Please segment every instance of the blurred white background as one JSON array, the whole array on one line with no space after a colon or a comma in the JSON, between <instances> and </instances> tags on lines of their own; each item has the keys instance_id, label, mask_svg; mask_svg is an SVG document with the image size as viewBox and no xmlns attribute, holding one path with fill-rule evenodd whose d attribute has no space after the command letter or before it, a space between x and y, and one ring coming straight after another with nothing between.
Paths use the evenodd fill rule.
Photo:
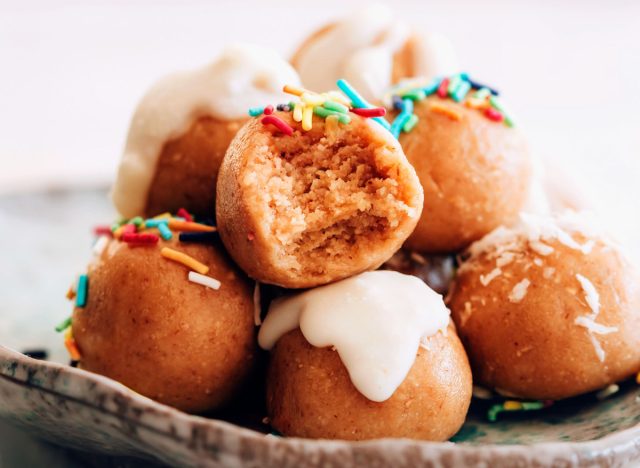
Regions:
<instances>
[{"instance_id":1,"label":"blurred white background","mask_svg":"<svg viewBox=\"0 0 640 468\"><path fill-rule=\"evenodd\" d=\"M143 91L157 78L176 69L196 67L212 59L226 42L257 42L274 47L287 57L311 30L329 20L355 12L364 2L325 0L321 2L285 1L136 1L88 2L72 1L0 2L0 193L55 186L107 184L111 183L132 112ZM640 157L640 1L538 1L524 2L455 0L444 2L395 0L393 4L398 16L422 28L443 32L453 41L465 70L501 89L536 152L557 162L580 181L612 227L625 238L640 235L636 219L640 213Z\"/></svg>"}]
</instances>

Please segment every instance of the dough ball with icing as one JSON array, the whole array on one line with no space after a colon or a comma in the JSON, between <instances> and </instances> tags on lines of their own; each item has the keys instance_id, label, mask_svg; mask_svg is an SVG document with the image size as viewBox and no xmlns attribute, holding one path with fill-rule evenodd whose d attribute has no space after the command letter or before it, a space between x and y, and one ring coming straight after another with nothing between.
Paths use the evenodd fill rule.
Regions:
<instances>
[{"instance_id":1,"label":"dough ball with icing","mask_svg":"<svg viewBox=\"0 0 640 468\"><path fill-rule=\"evenodd\" d=\"M455 434L463 424L471 399L471 374L466 354L449 320L449 313L440 297L417 278L386 270L367 273L275 302L271 307L259 335L260 345L272 350L267 382L267 409L272 426L284 435L309 438L357 440L394 437L439 441L446 440Z\"/></svg>"},{"instance_id":2,"label":"dough ball with icing","mask_svg":"<svg viewBox=\"0 0 640 468\"><path fill-rule=\"evenodd\" d=\"M414 112L420 120L409 133L401 133L400 142L409 161L415 168L424 190L424 204L422 216L414 231L405 244L407 248L421 252L441 253L461 250L499 226L514 221L528 198L529 192L531 169L528 147L521 133L516 129L491 120L480 111L449 99L433 96L415 103Z\"/></svg>"},{"instance_id":3,"label":"dough ball with icing","mask_svg":"<svg viewBox=\"0 0 640 468\"><path fill-rule=\"evenodd\" d=\"M497 390L504 395L535 399L561 399L602 388L633 375L640 370L640 283L637 274L618 248L593 228L584 215L568 213L556 218L523 215L521 222L513 228L499 228L470 247L467 259L460 268L448 302L460 336L468 351L475 378L480 384Z\"/></svg>"},{"instance_id":4,"label":"dough ball with icing","mask_svg":"<svg viewBox=\"0 0 640 468\"><path fill-rule=\"evenodd\" d=\"M218 408L230 399L249 375L257 352L254 322L253 285L229 260L219 245L207 245L178 242L175 235L174 240L155 246L131 246L116 240L110 241L102 253L90 264L88 272L88 292L86 305L74 309L72 331L81 355L80 367L116 380L145 396L187 412L198 412ZM219 289L215 290L188 280L189 268L163 257L160 250L166 246L188 255L210 268L207 275L221 282Z\"/></svg>"},{"instance_id":5,"label":"dough ball with icing","mask_svg":"<svg viewBox=\"0 0 640 468\"><path fill-rule=\"evenodd\" d=\"M408 162L396 140L379 123L351 114L351 123L334 125L315 115L312 128L306 132L287 112L275 112L275 116L294 129L290 136L256 119L249 121L240 131L231 144L219 173L217 201L217 227L227 250L244 271L258 281L290 288L312 287L341 279L363 271L375 269L392 256L412 231L419 217L422 204L422 190L414 170Z\"/></svg>"},{"instance_id":6,"label":"dough ball with icing","mask_svg":"<svg viewBox=\"0 0 640 468\"><path fill-rule=\"evenodd\" d=\"M266 102L289 102L281 90L286 83L297 84L299 80L296 71L272 50L253 45L236 45L226 48L215 61L199 69L173 74L157 82L143 97L134 114L112 195L117 210L126 218L140 214L151 216L184 208L199 216L210 218L214 216L217 174L228 145L237 131L248 118L248 109Z\"/></svg>"},{"instance_id":7,"label":"dough ball with icing","mask_svg":"<svg viewBox=\"0 0 640 468\"><path fill-rule=\"evenodd\" d=\"M304 85L313 89L331 89L339 78L345 78L360 91L366 99L374 101L380 98L383 92L394 83L403 78L421 76L429 78L459 72L455 51L449 40L440 34L417 31L394 17L392 10L386 6L378 4L366 8L339 21L326 25L310 35L296 51L291 61L298 72Z\"/></svg>"}]
</instances>

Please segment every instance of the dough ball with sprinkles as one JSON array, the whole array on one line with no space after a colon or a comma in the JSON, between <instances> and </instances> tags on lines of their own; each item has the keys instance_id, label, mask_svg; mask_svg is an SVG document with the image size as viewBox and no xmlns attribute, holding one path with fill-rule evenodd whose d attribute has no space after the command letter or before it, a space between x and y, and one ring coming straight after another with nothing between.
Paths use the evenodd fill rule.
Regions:
<instances>
[{"instance_id":1,"label":"dough ball with sprinkles","mask_svg":"<svg viewBox=\"0 0 640 468\"><path fill-rule=\"evenodd\" d=\"M301 100L294 103L292 112L276 111L249 121L239 132L227 152L219 173L216 211L219 232L227 250L244 271L258 281L293 288L313 287L377 268L397 251L415 227L422 207L422 191L415 173L397 142L385 127L384 109L367 107L367 117L359 115L357 109L349 110L351 103L336 93L317 94L285 86L285 91L301 95ZM367 106L344 80L337 84L346 90L355 108Z\"/></svg>"},{"instance_id":2,"label":"dough ball with sprinkles","mask_svg":"<svg viewBox=\"0 0 640 468\"><path fill-rule=\"evenodd\" d=\"M522 214L522 220L512 228L499 228L471 246L458 272L448 300L458 332L469 354L475 381L506 396L537 400L557 400L600 389L632 376L640 370L640 282L637 272L626 259L619 247L599 231L586 215L569 212L555 218Z\"/></svg>"},{"instance_id":3,"label":"dough ball with sprinkles","mask_svg":"<svg viewBox=\"0 0 640 468\"><path fill-rule=\"evenodd\" d=\"M256 354L253 295L254 285L230 260L211 232L192 232L206 227L195 223L166 219L166 225L172 235L170 240L162 240L156 228L124 233L120 239L110 239L88 267L89 286L84 307L75 307L72 322L72 335L78 350L79 367L113 378L141 394L187 412L200 412L220 407L232 397L251 372ZM176 232L187 228L190 232Z\"/></svg>"},{"instance_id":4,"label":"dough ball with sprinkles","mask_svg":"<svg viewBox=\"0 0 640 468\"><path fill-rule=\"evenodd\" d=\"M397 136L409 161L415 168L424 190L424 205L421 218L405 245L409 249L425 253L443 253L459 251L500 225L514 221L528 198L532 172L532 165L527 143L514 124L512 116L506 112L502 101L489 88L474 81L465 74L459 74L449 78L401 84L390 90L385 97L386 104L392 107L394 95L400 103L391 127L392 133Z\"/></svg>"}]
</instances>

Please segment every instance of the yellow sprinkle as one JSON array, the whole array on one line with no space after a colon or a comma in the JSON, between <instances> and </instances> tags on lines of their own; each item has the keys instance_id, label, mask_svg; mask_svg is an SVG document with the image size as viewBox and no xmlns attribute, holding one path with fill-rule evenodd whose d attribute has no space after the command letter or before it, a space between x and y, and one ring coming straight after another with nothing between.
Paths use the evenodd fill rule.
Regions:
<instances>
[{"instance_id":1,"label":"yellow sprinkle","mask_svg":"<svg viewBox=\"0 0 640 468\"><path fill-rule=\"evenodd\" d=\"M448 117L453 120L459 121L461 118L461 114L447 105L444 105L437 102L431 102L429 106L430 110Z\"/></svg>"},{"instance_id":2,"label":"yellow sprinkle","mask_svg":"<svg viewBox=\"0 0 640 468\"><path fill-rule=\"evenodd\" d=\"M293 95L297 96L301 96L305 93L307 93L311 94L312 92L305 89L305 88L293 86L294 85L285 85L283 88L283 92Z\"/></svg>"},{"instance_id":3,"label":"yellow sprinkle","mask_svg":"<svg viewBox=\"0 0 640 468\"><path fill-rule=\"evenodd\" d=\"M305 106L303 110L302 121L302 128L306 131L311 130L312 126L313 108L313 106L309 105Z\"/></svg>"},{"instance_id":4,"label":"yellow sprinkle","mask_svg":"<svg viewBox=\"0 0 640 468\"><path fill-rule=\"evenodd\" d=\"M192 257L186 254L167 247L161 248L161 255L166 258L177 262L182 264L203 275L205 275L209 271L209 267L201 263Z\"/></svg>"},{"instance_id":5,"label":"yellow sprinkle","mask_svg":"<svg viewBox=\"0 0 640 468\"><path fill-rule=\"evenodd\" d=\"M520 403L521 402L508 400L504 402L503 406L505 410L509 411L518 410L522 409L522 404Z\"/></svg>"},{"instance_id":6,"label":"yellow sprinkle","mask_svg":"<svg viewBox=\"0 0 640 468\"><path fill-rule=\"evenodd\" d=\"M351 101L345 96L340 92L336 91L329 91L328 93L324 93L329 100L332 100L340 103L348 107L351 107L352 105Z\"/></svg>"},{"instance_id":7,"label":"yellow sprinkle","mask_svg":"<svg viewBox=\"0 0 640 468\"><path fill-rule=\"evenodd\" d=\"M80 361L81 357L79 350L76 343L75 339L73 338L72 327L68 327L65 333L65 338L64 343L67 350L70 356L73 361Z\"/></svg>"},{"instance_id":8,"label":"yellow sprinkle","mask_svg":"<svg viewBox=\"0 0 640 468\"><path fill-rule=\"evenodd\" d=\"M164 219L171 218L173 217L171 213L167 212L166 212L151 218L155 220L160 219Z\"/></svg>"},{"instance_id":9,"label":"yellow sprinkle","mask_svg":"<svg viewBox=\"0 0 640 468\"><path fill-rule=\"evenodd\" d=\"M294 107L293 117L294 121L299 122L301 122L303 117L303 104L301 103L296 103Z\"/></svg>"},{"instance_id":10,"label":"yellow sprinkle","mask_svg":"<svg viewBox=\"0 0 640 468\"><path fill-rule=\"evenodd\" d=\"M465 105L468 107L475 109L485 109L489 107L490 106L489 102L485 99L482 99L470 98L465 101Z\"/></svg>"},{"instance_id":11,"label":"yellow sprinkle","mask_svg":"<svg viewBox=\"0 0 640 468\"><path fill-rule=\"evenodd\" d=\"M302 100L306 105L311 106L319 106L323 104L326 100L326 98L320 95L305 92L301 97Z\"/></svg>"}]
</instances>

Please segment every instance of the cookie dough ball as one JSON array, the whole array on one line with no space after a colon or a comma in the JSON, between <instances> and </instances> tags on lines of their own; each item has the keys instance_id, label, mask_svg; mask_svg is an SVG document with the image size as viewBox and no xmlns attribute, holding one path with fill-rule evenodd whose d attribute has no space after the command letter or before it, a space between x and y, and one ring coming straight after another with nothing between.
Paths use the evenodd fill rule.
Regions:
<instances>
[{"instance_id":1,"label":"cookie dough ball","mask_svg":"<svg viewBox=\"0 0 640 468\"><path fill-rule=\"evenodd\" d=\"M531 166L527 144L521 134L515 129L489 119L480 111L455 102L433 96L416 103L414 111L420 120L410 133L401 133L400 142L407 157L416 170L424 190L424 206L421 218L405 245L408 249L429 253L443 253L461 250L499 226L514 221L528 198L530 182Z\"/></svg>"},{"instance_id":2,"label":"cookie dough ball","mask_svg":"<svg viewBox=\"0 0 640 468\"><path fill-rule=\"evenodd\" d=\"M157 82L141 100L133 116L126 145L112 193L114 204L122 216L129 218L137 215L152 216L166 212L176 212L182 207L199 217L210 218L214 216L217 173L227 148L234 135L248 117L247 110L264 102L289 101L282 91L284 84L297 84L299 80L294 69L273 51L259 46L237 45L228 48L212 63L200 69L171 75Z\"/></svg>"},{"instance_id":3,"label":"cookie dough ball","mask_svg":"<svg viewBox=\"0 0 640 468\"><path fill-rule=\"evenodd\" d=\"M308 438L359 440L393 437L438 441L446 441L457 432L464 422L471 398L471 374L466 354L452 326L446 336L440 333L426 340L424 347L419 348L415 361L409 373L392 397L383 402L375 402L366 398L353 386L348 373L337 352L329 348L320 348L310 345L299 330L292 331L279 340L272 353L267 388L267 407L272 426L284 435Z\"/></svg>"},{"instance_id":4,"label":"cookie dough ball","mask_svg":"<svg viewBox=\"0 0 640 468\"><path fill-rule=\"evenodd\" d=\"M90 266L88 273L88 298L84 308L75 308L73 315L73 334L81 355L80 368L107 376L150 398L185 411L195 413L218 408L231 398L250 373L257 350L254 325L253 284L230 262L219 245L186 244L173 241L156 246L135 247L113 240ZM161 256L160 247L169 247L191 256L210 268L207 274L222 283L217 291L187 280L189 268Z\"/></svg>"},{"instance_id":5,"label":"cookie dough ball","mask_svg":"<svg viewBox=\"0 0 640 468\"><path fill-rule=\"evenodd\" d=\"M635 374L640 368L640 285L637 274L618 248L595 230L583 215L565 214L557 218L523 216L521 223L510 229L500 228L470 247L469 257L460 268L448 302L459 333L468 351L476 381L505 395L533 399L561 399L602 388Z\"/></svg>"},{"instance_id":6,"label":"cookie dough ball","mask_svg":"<svg viewBox=\"0 0 640 468\"><path fill-rule=\"evenodd\" d=\"M272 426L285 435L309 438L359 440L389 437L400 437L439 441L446 440L455 434L463 423L470 403L472 386L468 361L441 297L417 278L390 271L377 271L366 273L273 302L260 331L259 344L272 352L267 381L267 410Z\"/></svg>"},{"instance_id":7,"label":"cookie dough ball","mask_svg":"<svg viewBox=\"0 0 640 468\"><path fill-rule=\"evenodd\" d=\"M448 39L438 33L418 31L395 18L391 9L383 5L374 5L362 9L344 19L327 25L312 33L300 46L290 61L299 73L303 84L312 89L331 89L338 79L344 78L357 88L370 101L378 101L385 90L402 78L422 76L427 78L459 72L455 51Z\"/></svg>"},{"instance_id":8,"label":"cookie dough ball","mask_svg":"<svg viewBox=\"0 0 640 468\"><path fill-rule=\"evenodd\" d=\"M408 162L396 140L378 123L352 114L350 123L333 125L314 115L312 128L305 132L288 112L276 112L274 115L295 129L289 137L257 119L251 120L241 129L228 150L219 173L217 200L217 227L227 250L244 271L256 280L289 288L305 288L332 282L379 266L393 255L412 231L420 215L422 203L422 190L414 170Z\"/></svg>"}]
</instances>

